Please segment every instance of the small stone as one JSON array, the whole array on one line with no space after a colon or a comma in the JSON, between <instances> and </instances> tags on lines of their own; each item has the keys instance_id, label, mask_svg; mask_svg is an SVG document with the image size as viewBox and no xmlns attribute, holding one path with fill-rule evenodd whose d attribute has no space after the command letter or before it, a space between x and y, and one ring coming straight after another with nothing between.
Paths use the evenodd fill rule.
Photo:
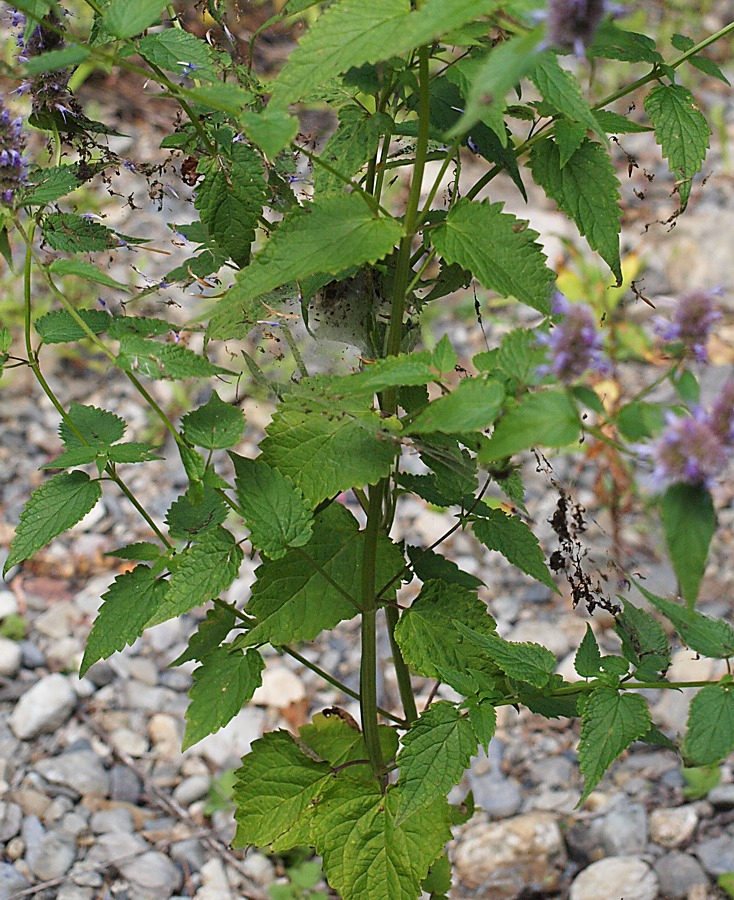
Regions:
<instances>
[{"instance_id":1,"label":"small stone","mask_svg":"<svg viewBox=\"0 0 734 900\"><path fill-rule=\"evenodd\" d=\"M656 861L654 866L659 882L659 890L663 896L672 900L681 900L688 897L690 890L699 885L708 886L708 878L696 859L687 854L676 851L667 854Z\"/></svg>"},{"instance_id":2,"label":"small stone","mask_svg":"<svg viewBox=\"0 0 734 900\"><path fill-rule=\"evenodd\" d=\"M19 892L29 887L29 883L27 879L10 864L4 862L0 862L0 900L11 900Z\"/></svg>"},{"instance_id":3,"label":"small stone","mask_svg":"<svg viewBox=\"0 0 734 900\"><path fill-rule=\"evenodd\" d=\"M715 787L710 791L706 798L714 807L727 809L734 807L734 784L723 784Z\"/></svg>"},{"instance_id":4,"label":"small stone","mask_svg":"<svg viewBox=\"0 0 734 900\"><path fill-rule=\"evenodd\" d=\"M24 787L13 792L13 799L22 807L24 815L29 816L36 816L42 818L45 814L51 803L51 799L46 795L34 789Z\"/></svg>"},{"instance_id":5,"label":"small stone","mask_svg":"<svg viewBox=\"0 0 734 900\"><path fill-rule=\"evenodd\" d=\"M115 865L118 860L129 857L128 863L131 864L150 849L150 845L139 835L122 832L101 834L86 856L84 862L89 864L90 868L94 865Z\"/></svg>"},{"instance_id":6,"label":"small stone","mask_svg":"<svg viewBox=\"0 0 734 900\"><path fill-rule=\"evenodd\" d=\"M65 753L53 758L39 760L35 765L35 769L50 783L68 788L80 795L89 795L106 796L109 790L109 777L100 758L92 750L80 750Z\"/></svg>"},{"instance_id":7,"label":"small stone","mask_svg":"<svg viewBox=\"0 0 734 900\"><path fill-rule=\"evenodd\" d=\"M193 683L193 679L191 673L182 668L178 667L173 669L167 669L160 673L159 681L162 686L178 692L185 693L189 691Z\"/></svg>"},{"instance_id":8,"label":"small stone","mask_svg":"<svg viewBox=\"0 0 734 900\"><path fill-rule=\"evenodd\" d=\"M23 816L23 810L19 805L13 802L0 801L0 843L5 843L19 833Z\"/></svg>"},{"instance_id":9,"label":"small stone","mask_svg":"<svg viewBox=\"0 0 734 900\"><path fill-rule=\"evenodd\" d=\"M102 687L109 684L114 680L115 676L113 669L107 661L99 661L92 666L88 670L85 677L89 679L97 687Z\"/></svg>"},{"instance_id":10,"label":"small stone","mask_svg":"<svg viewBox=\"0 0 734 900\"><path fill-rule=\"evenodd\" d=\"M271 860L260 852L252 850L246 856L241 865L243 872L255 883L262 886L267 886L275 880L276 875L274 866Z\"/></svg>"},{"instance_id":11,"label":"small stone","mask_svg":"<svg viewBox=\"0 0 734 900\"><path fill-rule=\"evenodd\" d=\"M92 888L80 886L75 884L67 884L62 886L56 896L56 900L93 900L94 893Z\"/></svg>"},{"instance_id":12,"label":"small stone","mask_svg":"<svg viewBox=\"0 0 734 900\"><path fill-rule=\"evenodd\" d=\"M78 674L83 654L83 645L79 638L73 636L69 636L53 641L47 651L47 660L51 668L60 668L67 672ZM73 681L76 685L77 678Z\"/></svg>"},{"instance_id":13,"label":"small stone","mask_svg":"<svg viewBox=\"0 0 734 900\"><path fill-rule=\"evenodd\" d=\"M716 877L725 873L734 871L734 838L726 834L701 842L692 848L705 870L710 874Z\"/></svg>"},{"instance_id":14,"label":"small stone","mask_svg":"<svg viewBox=\"0 0 734 900\"><path fill-rule=\"evenodd\" d=\"M205 863L206 857L204 847L200 841L192 838L180 841L172 844L169 852L172 859L180 865L185 873L189 873L198 872Z\"/></svg>"},{"instance_id":15,"label":"small stone","mask_svg":"<svg viewBox=\"0 0 734 900\"><path fill-rule=\"evenodd\" d=\"M59 640L70 635L74 625L78 620L78 614L72 603L65 601L60 601L55 603L37 617L33 624L36 631L53 640Z\"/></svg>"},{"instance_id":16,"label":"small stone","mask_svg":"<svg viewBox=\"0 0 734 900\"><path fill-rule=\"evenodd\" d=\"M205 758L216 768L221 770L238 766L242 757L250 751L251 743L262 736L266 719L265 710L252 706L247 706L223 728L200 741L194 749L198 755Z\"/></svg>"},{"instance_id":17,"label":"small stone","mask_svg":"<svg viewBox=\"0 0 734 900\"><path fill-rule=\"evenodd\" d=\"M63 818L60 823L60 830L76 839L81 834L87 829L87 821L83 816L76 812L68 812Z\"/></svg>"},{"instance_id":18,"label":"small stone","mask_svg":"<svg viewBox=\"0 0 734 900\"><path fill-rule=\"evenodd\" d=\"M193 775L183 780L175 789L173 793L173 797L177 802L186 807L205 796L208 792L212 780L208 776L198 775Z\"/></svg>"},{"instance_id":19,"label":"small stone","mask_svg":"<svg viewBox=\"0 0 734 900\"><path fill-rule=\"evenodd\" d=\"M136 885L148 891L154 892L160 897L169 898L183 883L182 871L166 856L158 851L148 851L131 861L117 863L117 868L121 875Z\"/></svg>"},{"instance_id":20,"label":"small stone","mask_svg":"<svg viewBox=\"0 0 734 900\"><path fill-rule=\"evenodd\" d=\"M674 808L661 808L651 811L649 819L650 839L661 846L668 848L676 847L688 840L693 834L698 824L699 818L695 810L691 805Z\"/></svg>"},{"instance_id":21,"label":"small stone","mask_svg":"<svg viewBox=\"0 0 734 900\"><path fill-rule=\"evenodd\" d=\"M37 878L42 881L60 878L68 872L76 858L77 848L75 837L59 831L45 831L38 820L33 817L28 817L23 824L23 836L26 846L25 860L32 874Z\"/></svg>"},{"instance_id":22,"label":"small stone","mask_svg":"<svg viewBox=\"0 0 734 900\"><path fill-rule=\"evenodd\" d=\"M577 875L570 888L569 900L619 900L623 898L638 900L654 900L658 895L658 881L655 873L641 858L634 856L619 856L603 859L593 863Z\"/></svg>"},{"instance_id":23,"label":"small stone","mask_svg":"<svg viewBox=\"0 0 734 900\"><path fill-rule=\"evenodd\" d=\"M57 822L75 806L70 799L63 795L55 796L42 818L45 825L50 825Z\"/></svg>"},{"instance_id":24,"label":"small stone","mask_svg":"<svg viewBox=\"0 0 734 900\"><path fill-rule=\"evenodd\" d=\"M518 782L513 778L505 778L495 772L489 773L485 776L476 776L470 771L468 779L477 807L483 810L488 818L496 820L509 818L515 815L520 809L522 802L522 791Z\"/></svg>"},{"instance_id":25,"label":"small stone","mask_svg":"<svg viewBox=\"0 0 734 900\"><path fill-rule=\"evenodd\" d=\"M213 812L211 817L212 827L225 844L230 844L234 839L237 827L232 810L228 809L218 809Z\"/></svg>"},{"instance_id":26,"label":"small stone","mask_svg":"<svg viewBox=\"0 0 734 900\"><path fill-rule=\"evenodd\" d=\"M159 652L163 652L167 650L174 644L182 638L182 622L177 618L166 621L146 630L145 635L146 642L155 650Z\"/></svg>"},{"instance_id":27,"label":"small stone","mask_svg":"<svg viewBox=\"0 0 734 900\"><path fill-rule=\"evenodd\" d=\"M76 694L68 678L55 672L42 678L23 694L11 713L10 725L13 732L20 740L27 740L41 733L53 732L66 722L75 707L77 699Z\"/></svg>"},{"instance_id":28,"label":"small stone","mask_svg":"<svg viewBox=\"0 0 734 900\"><path fill-rule=\"evenodd\" d=\"M8 841L5 847L5 856L12 861L20 859L25 853L25 843L20 836L17 836Z\"/></svg>"},{"instance_id":29,"label":"small stone","mask_svg":"<svg viewBox=\"0 0 734 900\"><path fill-rule=\"evenodd\" d=\"M647 844L647 821L646 810L642 804L628 802L626 798L621 795L619 801L615 803L612 809L596 822L593 831L600 844L604 849L607 856L615 857L632 856Z\"/></svg>"},{"instance_id":30,"label":"small stone","mask_svg":"<svg viewBox=\"0 0 734 900\"><path fill-rule=\"evenodd\" d=\"M178 755L181 751L181 744L182 738L179 721L174 717L165 713L157 713L152 715L148 724L148 734L156 749L159 756L171 756Z\"/></svg>"},{"instance_id":31,"label":"small stone","mask_svg":"<svg viewBox=\"0 0 734 900\"><path fill-rule=\"evenodd\" d=\"M289 669L282 665L275 664L266 668L262 674L262 685L256 689L251 702L256 705L265 706L277 709L282 709L305 698L305 690L302 680Z\"/></svg>"},{"instance_id":32,"label":"small stone","mask_svg":"<svg viewBox=\"0 0 734 900\"><path fill-rule=\"evenodd\" d=\"M138 758L143 756L148 752L149 748L148 742L144 736L128 728L116 728L109 737L116 749L134 758Z\"/></svg>"},{"instance_id":33,"label":"small stone","mask_svg":"<svg viewBox=\"0 0 734 900\"><path fill-rule=\"evenodd\" d=\"M22 652L18 643L9 639L4 637L0 637L0 676L11 678L15 676L21 667L22 657Z\"/></svg>"},{"instance_id":34,"label":"small stone","mask_svg":"<svg viewBox=\"0 0 734 900\"><path fill-rule=\"evenodd\" d=\"M12 615L18 615L19 611L18 601L14 594L3 585L0 585L0 620L8 617Z\"/></svg>"},{"instance_id":35,"label":"small stone","mask_svg":"<svg viewBox=\"0 0 734 900\"><path fill-rule=\"evenodd\" d=\"M541 812L518 816L503 822L491 823L476 821L467 826L457 847L455 858L457 875L467 888L480 889L483 896L500 899L513 897L527 889L542 893L551 893L559 889L562 871L566 863L566 852L556 819L550 814Z\"/></svg>"},{"instance_id":36,"label":"small stone","mask_svg":"<svg viewBox=\"0 0 734 900\"><path fill-rule=\"evenodd\" d=\"M130 677L139 681L149 686L155 686L158 681L158 668L152 659L140 656L138 657L131 657L128 661L128 670Z\"/></svg>"},{"instance_id":37,"label":"small stone","mask_svg":"<svg viewBox=\"0 0 734 900\"><path fill-rule=\"evenodd\" d=\"M134 772L127 766L120 764L113 766L109 773L110 791L110 798L117 802L123 802L135 804L139 801L143 787L142 782L135 772Z\"/></svg>"},{"instance_id":38,"label":"small stone","mask_svg":"<svg viewBox=\"0 0 734 900\"><path fill-rule=\"evenodd\" d=\"M100 810L93 815L90 822L90 826L93 833L98 834L118 832L123 832L132 833L134 830L134 824L133 819L129 811L122 807L110 807L112 808Z\"/></svg>"},{"instance_id":39,"label":"small stone","mask_svg":"<svg viewBox=\"0 0 734 900\"><path fill-rule=\"evenodd\" d=\"M21 650L22 665L25 669L36 669L45 666L46 660L44 654L35 644L28 640L23 640L18 643Z\"/></svg>"}]
</instances>

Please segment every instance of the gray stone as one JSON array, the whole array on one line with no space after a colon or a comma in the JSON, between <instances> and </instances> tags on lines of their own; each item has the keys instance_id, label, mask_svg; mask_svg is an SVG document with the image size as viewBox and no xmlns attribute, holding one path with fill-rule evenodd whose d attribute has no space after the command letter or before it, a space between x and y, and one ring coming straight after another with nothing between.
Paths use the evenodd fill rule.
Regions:
<instances>
[{"instance_id":1,"label":"gray stone","mask_svg":"<svg viewBox=\"0 0 734 900\"><path fill-rule=\"evenodd\" d=\"M21 667L22 657L22 652L17 642L4 637L0 637L0 676L11 678L15 676Z\"/></svg>"},{"instance_id":2,"label":"gray stone","mask_svg":"<svg viewBox=\"0 0 734 900\"><path fill-rule=\"evenodd\" d=\"M251 850L246 856L241 865L243 872L255 883L263 886L267 886L275 880L276 874L275 867L270 859L263 854L255 850Z\"/></svg>"},{"instance_id":3,"label":"gray stone","mask_svg":"<svg viewBox=\"0 0 734 900\"><path fill-rule=\"evenodd\" d=\"M716 877L725 873L734 871L734 838L728 835L723 835L696 844L692 849L707 872Z\"/></svg>"},{"instance_id":4,"label":"gray stone","mask_svg":"<svg viewBox=\"0 0 734 900\"><path fill-rule=\"evenodd\" d=\"M637 803L631 803L620 795L620 799L609 812L596 822L593 831L606 855L611 857L632 856L647 844L647 817L644 805Z\"/></svg>"},{"instance_id":5,"label":"gray stone","mask_svg":"<svg viewBox=\"0 0 734 900\"><path fill-rule=\"evenodd\" d=\"M115 674L110 664L106 661L98 661L87 671L86 676L95 686L102 687L111 683L115 678Z\"/></svg>"},{"instance_id":6,"label":"gray stone","mask_svg":"<svg viewBox=\"0 0 734 900\"><path fill-rule=\"evenodd\" d=\"M80 886L75 884L67 884L62 886L56 896L56 900L94 900L94 893L93 888Z\"/></svg>"},{"instance_id":7,"label":"gray stone","mask_svg":"<svg viewBox=\"0 0 734 900\"><path fill-rule=\"evenodd\" d=\"M26 847L25 860L32 874L41 881L57 879L61 877L67 873L76 859L77 849L76 840L73 836L60 831L50 830L46 832L35 817L28 817L23 823L23 836Z\"/></svg>"},{"instance_id":8,"label":"gray stone","mask_svg":"<svg viewBox=\"0 0 734 900\"><path fill-rule=\"evenodd\" d=\"M715 808L730 808L734 807L734 784L725 784L717 786L710 791L706 798Z\"/></svg>"},{"instance_id":9,"label":"gray stone","mask_svg":"<svg viewBox=\"0 0 734 900\"><path fill-rule=\"evenodd\" d=\"M106 796L109 790L109 777L100 758L92 750L81 750L65 753L53 758L39 760L34 767L49 783L62 786L70 789L81 795L89 795Z\"/></svg>"},{"instance_id":10,"label":"gray stone","mask_svg":"<svg viewBox=\"0 0 734 900\"><path fill-rule=\"evenodd\" d=\"M160 673L159 680L160 684L165 687L178 692L188 692L193 683L192 675L186 670L178 668L164 670Z\"/></svg>"},{"instance_id":11,"label":"gray stone","mask_svg":"<svg viewBox=\"0 0 734 900\"><path fill-rule=\"evenodd\" d=\"M14 595L4 584L0 586L0 620L19 613L18 599Z\"/></svg>"},{"instance_id":12,"label":"gray stone","mask_svg":"<svg viewBox=\"0 0 734 900\"><path fill-rule=\"evenodd\" d=\"M577 767L568 759L562 756L553 756L531 763L529 767L529 777L537 784L547 787L566 788L572 783Z\"/></svg>"},{"instance_id":13,"label":"gray stone","mask_svg":"<svg viewBox=\"0 0 734 900\"><path fill-rule=\"evenodd\" d=\"M577 875L570 888L569 900L628 900L655 900L658 895L658 881L655 873L640 857L630 856L619 856L603 859L593 863Z\"/></svg>"},{"instance_id":14,"label":"gray stone","mask_svg":"<svg viewBox=\"0 0 734 900\"><path fill-rule=\"evenodd\" d=\"M140 797L143 787L142 782L138 776L127 766L120 764L113 766L109 773L110 791L110 798L115 801L120 802L126 802L136 804Z\"/></svg>"},{"instance_id":15,"label":"gray stone","mask_svg":"<svg viewBox=\"0 0 734 900\"><path fill-rule=\"evenodd\" d=\"M101 834L83 860L90 865L111 865L117 867L122 864L128 864L137 859L151 848L148 842L138 835L121 832Z\"/></svg>"},{"instance_id":16,"label":"gray stone","mask_svg":"<svg viewBox=\"0 0 734 900\"><path fill-rule=\"evenodd\" d=\"M513 898L527 889L543 893L553 893L560 888L561 875L566 864L566 853L559 827L554 816L543 812L517 816L503 822L489 823L476 818L466 826L458 843L455 856L456 874L466 888L477 891L476 896L497 898Z\"/></svg>"},{"instance_id":17,"label":"gray stone","mask_svg":"<svg viewBox=\"0 0 734 900\"><path fill-rule=\"evenodd\" d=\"M201 841L192 838L180 841L171 845L169 853L172 859L180 865L186 874L200 871L206 860L206 854Z\"/></svg>"},{"instance_id":18,"label":"gray stone","mask_svg":"<svg viewBox=\"0 0 734 900\"><path fill-rule=\"evenodd\" d=\"M100 810L93 815L90 822L90 826L93 833L98 834L117 832L126 832L130 833L134 831L134 823L131 815L129 811L123 807L112 807L112 808Z\"/></svg>"},{"instance_id":19,"label":"gray stone","mask_svg":"<svg viewBox=\"0 0 734 900\"><path fill-rule=\"evenodd\" d=\"M0 862L0 900L11 900L19 892L29 887L29 881L9 863Z\"/></svg>"},{"instance_id":20,"label":"gray stone","mask_svg":"<svg viewBox=\"0 0 734 900\"><path fill-rule=\"evenodd\" d=\"M165 855L157 851L148 851L131 861L118 863L117 868L121 875L144 890L153 891L160 897L169 898L183 883L182 871Z\"/></svg>"},{"instance_id":21,"label":"gray stone","mask_svg":"<svg viewBox=\"0 0 734 900\"><path fill-rule=\"evenodd\" d=\"M203 797L208 793L211 782L210 777L203 775L193 775L184 779L175 789L173 793L173 798L183 806L187 806Z\"/></svg>"},{"instance_id":22,"label":"gray stone","mask_svg":"<svg viewBox=\"0 0 734 900\"><path fill-rule=\"evenodd\" d=\"M686 897L691 889L697 885L708 885L708 878L696 859L691 855L675 851L665 855L655 862L654 868L659 880L659 888L662 895L671 900L681 900Z\"/></svg>"},{"instance_id":23,"label":"gray stone","mask_svg":"<svg viewBox=\"0 0 734 900\"><path fill-rule=\"evenodd\" d=\"M10 725L17 738L27 740L41 733L53 732L66 722L75 707L77 699L76 694L68 678L57 673L44 676L23 695L15 706L10 717Z\"/></svg>"},{"instance_id":24,"label":"gray stone","mask_svg":"<svg viewBox=\"0 0 734 900\"><path fill-rule=\"evenodd\" d=\"M650 839L657 844L666 848L676 847L688 840L693 834L698 824L699 818L698 814L692 805L687 805L675 808L662 808L653 810L649 817Z\"/></svg>"},{"instance_id":25,"label":"gray stone","mask_svg":"<svg viewBox=\"0 0 734 900\"><path fill-rule=\"evenodd\" d=\"M19 642L21 653L22 664L25 669L34 669L44 667L46 660L44 654L36 645L29 640L24 640Z\"/></svg>"},{"instance_id":26,"label":"gray stone","mask_svg":"<svg viewBox=\"0 0 734 900\"><path fill-rule=\"evenodd\" d=\"M19 833L23 816L22 808L18 804L11 802L0 801L0 843L5 843Z\"/></svg>"},{"instance_id":27,"label":"gray stone","mask_svg":"<svg viewBox=\"0 0 734 900\"><path fill-rule=\"evenodd\" d=\"M519 810L522 803L522 791L518 782L513 778L504 778L500 773L489 773L477 777L470 773L468 779L477 807L483 810L490 819L503 819L513 817Z\"/></svg>"}]
</instances>

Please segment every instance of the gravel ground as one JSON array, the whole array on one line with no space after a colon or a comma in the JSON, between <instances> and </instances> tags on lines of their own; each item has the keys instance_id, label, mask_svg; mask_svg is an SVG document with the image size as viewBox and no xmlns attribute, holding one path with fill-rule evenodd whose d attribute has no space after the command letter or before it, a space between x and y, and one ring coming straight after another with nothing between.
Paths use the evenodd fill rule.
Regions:
<instances>
[{"instance_id":1,"label":"gravel ground","mask_svg":"<svg viewBox=\"0 0 734 900\"><path fill-rule=\"evenodd\" d=\"M103 503L67 535L55 541L0 588L0 900L32 896L62 900L268 897L268 887L285 877L282 861L258 853L229 850L235 826L227 799L217 801L216 787L264 730L298 727L314 713L335 703L356 714L352 702L292 660L270 653L262 689L230 725L183 753L179 752L192 666L167 667L183 650L201 615L198 611L150 630L131 647L77 677L85 639L106 588L121 570L103 553L148 534L117 495L106 490ZM452 851L456 869L454 897L506 898L550 895L590 900L717 897L717 876L734 870L734 765L721 766L721 783L695 800L688 797L678 759L672 752L635 744L578 811L577 727L504 708L488 755L477 756L454 798L471 789L480 811L457 832ZM713 85L707 99L721 105L726 141L715 144L706 166L707 183L695 189L689 210L669 235L666 226L643 227L675 209L665 168L650 161L646 171L657 174L643 201L635 198L629 181L623 244L646 259L644 290L658 303L692 288L722 284L727 317L711 348L717 365L705 378L709 392L727 375L734 357L734 261L731 252L734 200L726 143L734 138L734 102ZM545 643L558 657L558 671L573 679L572 659L588 618L585 611L525 578L459 531L447 544L444 552L489 583L484 595L504 637ZM557 499L556 479L590 512L588 565L607 575L615 564L646 575L651 589L663 593L675 587L656 532L634 511L623 523L621 544L612 542L610 524L594 497L592 464L558 458L551 474L526 465L530 515L548 552L555 548L548 520ZM21 369L3 379L0 462L0 562L29 489L40 483L38 467L58 453L57 415ZM115 374L49 353L45 371L66 404L72 400L113 408L130 422L129 438L139 439L154 427ZM703 611L730 616L733 489L729 481L715 491L722 524L702 591ZM344 623L302 652L355 687L359 654L355 623ZM163 461L124 474L158 521L183 484L176 464ZM439 514L417 500L406 503L395 536L430 543L451 524L451 513ZM107 223L151 232L158 248L185 255L172 241L155 202L139 213L111 203ZM567 226L535 193L529 209L514 206L547 238L551 262L556 261ZM484 346L477 324L448 313L433 324L436 335L446 330L466 358ZM653 701L656 721L672 736L683 728L690 696L668 692ZM725 668L679 647L669 675L676 680L717 677ZM116 259L109 273L120 278L132 262L151 280L159 279L177 260L141 253ZM271 414L267 400L247 397L242 402L250 428L240 453L252 448ZM156 382L155 395L167 407L182 410L205 399ZM195 295L170 292L172 314L184 322L201 303ZM245 602L257 560L247 558L228 598ZM610 617L597 614L591 622L605 651L616 650ZM184 222L195 218L186 198L163 192L163 203ZM397 692L388 668L380 684L382 706L397 705ZM158 139L154 131L134 152L153 159ZM643 160L649 149L625 139L623 148ZM277 363L278 345L269 342L270 364ZM133 149L122 142L115 149L123 156ZM490 341L500 326L486 322ZM626 155L619 149L620 170L626 169Z\"/></svg>"}]
</instances>

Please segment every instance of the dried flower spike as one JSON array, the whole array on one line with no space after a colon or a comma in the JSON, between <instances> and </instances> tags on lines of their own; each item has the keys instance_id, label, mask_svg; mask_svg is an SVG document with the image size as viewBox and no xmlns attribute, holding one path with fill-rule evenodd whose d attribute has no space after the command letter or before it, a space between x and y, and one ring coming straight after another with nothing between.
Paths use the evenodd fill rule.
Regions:
<instances>
[{"instance_id":1,"label":"dried flower spike","mask_svg":"<svg viewBox=\"0 0 734 900\"><path fill-rule=\"evenodd\" d=\"M605 14L605 0L549 0L548 11L546 23L548 44L561 49L571 50L578 56L583 56L590 45Z\"/></svg>"},{"instance_id":2,"label":"dried flower spike","mask_svg":"<svg viewBox=\"0 0 734 900\"><path fill-rule=\"evenodd\" d=\"M695 291L680 298L671 323L658 319L656 323L656 331L665 342L681 342L686 352L693 354L700 362L706 362L708 358L706 344L712 328L722 317L715 304L713 292Z\"/></svg>"},{"instance_id":3,"label":"dried flower spike","mask_svg":"<svg viewBox=\"0 0 734 900\"><path fill-rule=\"evenodd\" d=\"M709 419L711 429L720 441L727 447L734 445L734 378L730 378L725 384L713 405Z\"/></svg>"},{"instance_id":4,"label":"dried flower spike","mask_svg":"<svg viewBox=\"0 0 734 900\"><path fill-rule=\"evenodd\" d=\"M549 348L551 359L550 365L540 367L539 374L552 374L561 381L567 384L577 381L588 369L593 368L599 371L606 371L608 366L603 356L601 338L596 327L592 311L586 304L580 303L571 304L566 298L558 294L553 303L552 310L554 314L565 316L563 320L555 326L549 335L543 335L538 338L539 343Z\"/></svg>"},{"instance_id":5,"label":"dried flower spike","mask_svg":"<svg viewBox=\"0 0 734 900\"><path fill-rule=\"evenodd\" d=\"M69 71L65 69L39 73L28 84L23 86L19 91L30 93L32 98L32 110L35 115L52 112L60 113L65 122L67 114L80 114L81 110L77 102L68 90ZM64 46L64 24L52 10L32 32L25 45L21 59L26 60L54 50L61 50Z\"/></svg>"}]
</instances>

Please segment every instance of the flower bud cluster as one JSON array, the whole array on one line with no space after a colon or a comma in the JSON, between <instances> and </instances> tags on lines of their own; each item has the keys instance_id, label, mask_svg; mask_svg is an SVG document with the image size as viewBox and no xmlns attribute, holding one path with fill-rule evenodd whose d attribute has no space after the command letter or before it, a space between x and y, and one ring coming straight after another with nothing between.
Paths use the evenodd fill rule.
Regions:
<instances>
[{"instance_id":1,"label":"flower bud cluster","mask_svg":"<svg viewBox=\"0 0 734 900\"><path fill-rule=\"evenodd\" d=\"M27 93L31 95L33 113L37 115L55 111L60 113L65 120L67 114L76 113L80 111L77 103L70 93L68 87L69 73L66 68L40 73L19 88L19 93ZM64 48L64 23L52 10L34 29L25 43L22 36L17 40L22 51L18 58L22 62L51 51ZM22 25L21 18L18 16L18 24Z\"/></svg>"},{"instance_id":2,"label":"flower bud cluster","mask_svg":"<svg viewBox=\"0 0 734 900\"><path fill-rule=\"evenodd\" d=\"M564 319L554 327L550 334L539 336L538 343L548 347L551 359L550 364L539 368L539 375L553 374L559 381L569 385L576 381L590 368L603 372L608 371L608 365L602 353L601 337L596 328L592 311L588 305L581 303L571 304L562 294L557 294L551 309L555 315L563 315Z\"/></svg>"},{"instance_id":3,"label":"flower bud cluster","mask_svg":"<svg viewBox=\"0 0 734 900\"><path fill-rule=\"evenodd\" d=\"M605 0L550 0L546 22L548 44L561 49L571 50L578 56L583 56L592 42L605 13Z\"/></svg>"},{"instance_id":4,"label":"flower bud cluster","mask_svg":"<svg viewBox=\"0 0 734 900\"><path fill-rule=\"evenodd\" d=\"M656 333L666 342L680 342L683 346L685 353L692 355L700 362L709 361L706 346L708 337L713 327L722 317L715 304L713 292L700 290L689 293L680 298L671 323L657 318L655 325Z\"/></svg>"},{"instance_id":5,"label":"flower bud cluster","mask_svg":"<svg viewBox=\"0 0 734 900\"><path fill-rule=\"evenodd\" d=\"M4 204L13 204L17 189L26 182L27 162L23 154L24 146L24 139L21 127L22 123L21 118L13 118L0 100L0 202Z\"/></svg>"}]
</instances>

